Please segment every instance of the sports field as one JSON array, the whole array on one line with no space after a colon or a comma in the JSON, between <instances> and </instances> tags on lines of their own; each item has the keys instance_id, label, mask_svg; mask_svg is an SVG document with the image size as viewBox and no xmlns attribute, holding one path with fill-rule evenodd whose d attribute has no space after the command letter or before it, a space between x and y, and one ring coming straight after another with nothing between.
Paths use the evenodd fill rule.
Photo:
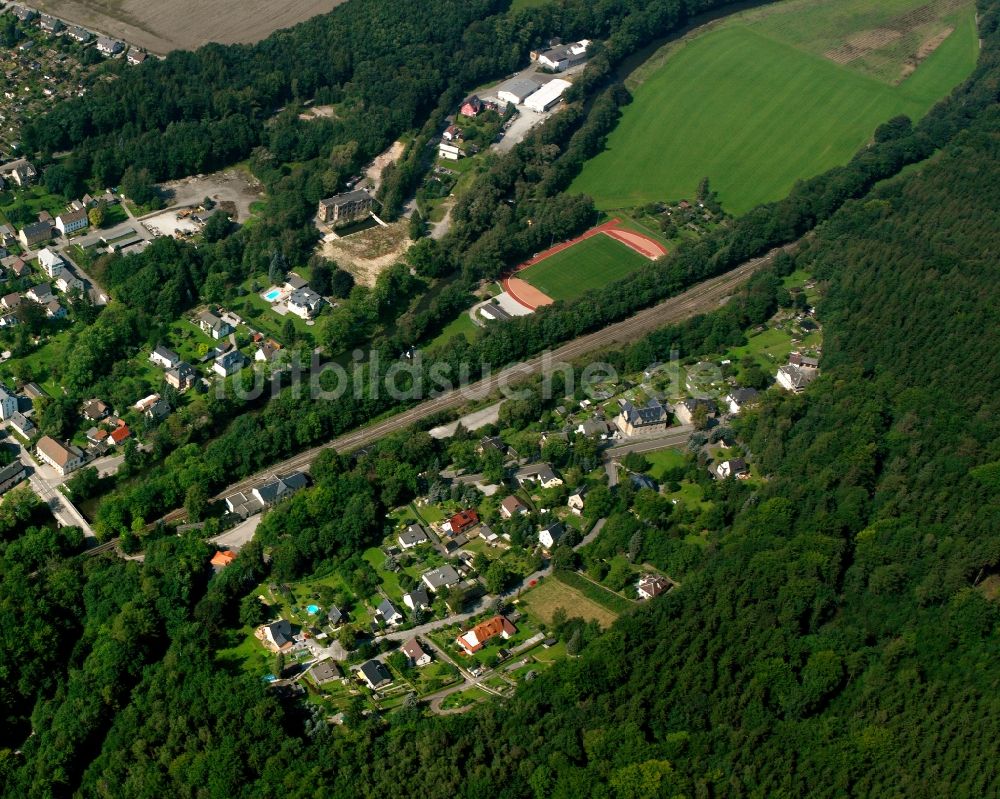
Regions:
<instances>
[{"instance_id":1,"label":"sports field","mask_svg":"<svg viewBox=\"0 0 1000 799\"><path fill-rule=\"evenodd\" d=\"M903 113L917 120L972 71L979 49L971 0L938 0L928 3L917 0L792 0L734 17L661 50L629 81L635 98L608 139L607 149L587 164L570 189L591 195L602 210L623 208L657 200L676 200L693 196L699 181L707 175L726 209L739 215L759 203L783 198L797 179L810 177L849 160L882 122Z\"/></svg>"},{"instance_id":2,"label":"sports field","mask_svg":"<svg viewBox=\"0 0 1000 799\"><path fill-rule=\"evenodd\" d=\"M593 289L599 288L626 276L644 264L648 264L649 260L624 244L603 233L583 240L517 273L517 277L536 287L554 300L572 300Z\"/></svg>"}]
</instances>

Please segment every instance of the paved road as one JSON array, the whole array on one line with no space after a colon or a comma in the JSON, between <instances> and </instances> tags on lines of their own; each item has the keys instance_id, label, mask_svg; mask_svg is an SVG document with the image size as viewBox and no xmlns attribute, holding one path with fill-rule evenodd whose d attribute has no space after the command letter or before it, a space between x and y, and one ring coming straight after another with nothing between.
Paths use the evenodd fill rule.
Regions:
<instances>
[{"instance_id":1,"label":"paved road","mask_svg":"<svg viewBox=\"0 0 1000 799\"><path fill-rule=\"evenodd\" d=\"M460 423L467 431L474 431L489 424L497 423L499 416L499 410L502 403L498 402L487 407L464 416L454 422L431 429L429 433L433 438L440 439L454 436Z\"/></svg>"},{"instance_id":2,"label":"paved road","mask_svg":"<svg viewBox=\"0 0 1000 799\"><path fill-rule=\"evenodd\" d=\"M619 458L631 452L640 453L650 452L667 448L684 448L694 428L690 425L680 425L668 429L664 435L653 438L638 438L618 444L607 449L604 453L605 459Z\"/></svg>"},{"instance_id":3,"label":"paved road","mask_svg":"<svg viewBox=\"0 0 1000 799\"><path fill-rule=\"evenodd\" d=\"M26 449L19 445L19 458L25 466L31 488L49 507L54 516L61 526L78 526L87 538L96 538L95 534L91 526L66 495L58 489L63 480L50 467L36 464ZM9 440L14 441L12 436Z\"/></svg>"},{"instance_id":4,"label":"paved road","mask_svg":"<svg viewBox=\"0 0 1000 799\"><path fill-rule=\"evenodd\" d=\"M245 520L233 528L210 539L209 542L225 549L239 550L252 539L263 517L260 513Z\"/></svg>"}]
</instances>

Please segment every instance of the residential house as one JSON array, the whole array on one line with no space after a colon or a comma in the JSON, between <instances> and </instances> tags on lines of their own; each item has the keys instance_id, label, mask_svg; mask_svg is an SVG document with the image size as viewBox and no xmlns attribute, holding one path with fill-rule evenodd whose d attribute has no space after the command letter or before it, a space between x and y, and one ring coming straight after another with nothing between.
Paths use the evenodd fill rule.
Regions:
<instances>
[{"instance_id":1,"label":"residential house","mask_svg":"<svg viewBox=\"0 0 1000 799\"><path fill-rule=\"evenodd\" d=\"M393 681L390 673L382 662L375 660L369 660L360 666L358 673L363 682L373 691L389 684Z\"/></svg>"},{"instance_id":2,"label":"residential house","mask_svg":"<svg viewBox=\"0 0 1000 799\"><path fill-rule=\"evenodd\" d=\"M403 550L408 550L427 542L429 539L426 533L420 525L416 524L411 524L402 532L397 536L397 540L400 546Z\"/></svg>"},{"instance_id":3,"label":"residential house","mask_svg":"<svg viewBox=\"0 0 1000 799\"><path fill-rule=\"evenodd\" d=\"M90 41L92 37L92 33L84 28L77 26L72 26L67 30L67 35L80 43L86 43Z\"/></svg>"},{"instance_id":4,"label":"residential house","mask_svg":"<svg viewBox=\"0 0 1000 799\"><path fill-rule=\"evenodd\" d=\"M538 90L540 85L537 81L524 77L518 77L508 81L499 87L497 91L497 98L504 103L511 103L515 105L520 105L524 103L527 98Z\"/></svg>"},{"instance_id":5,"label":"residential house","mask_svg":"<svg viewBox=\"0 0 1000 799\"><path fill-rule=\"evenodd\" d=\"M42 31L51 34L55 34L61 32L65 27L61 20L46 14L41 14L39 24Z\"/></svg>"},{"instance_id":6,"label":"residential house","mask_svg":"<svg viewBox=\"0 0 1000 799\"><path fill-rule=\"evenodd\" d=\"M789 364L779 368L776 375L776 383L783 388L796 394L801 393L818 375L818 368Z\"/></svg>"},{"instance_id":7,"label":"residential house","mask_svg":"<svg viewBox=\"0 0 1000 799\"><path fill-rule=\"evenodd\" d=\"M52 238L52 225L47 222L38 222L26 225L19 231L18 237L21 244L26 248L30 248L47 241Z\"/></svg>"},{"instance_id":8,"label":"residential house","mask_svg":"<svg viewBox=\"0 0 1000 799\"><path fill-rule=\"evenodd\" d=\"M53 319L63 319L69 314L57 299L52 298L45 304L46 316Z\"/></svg>"},{"instance_id":9,"label":"residential house","mask_svg":"<svg viewBox=\"0 0 1000 799\"><path fill-rule=\"evenodd\" d=\"M338 627L344 622L344 614L337 606L331 605L327 613L327 621L334 627Z\"/></svg>"},{"instance_id":10,"label":"residential house","mask_svg":"<svg viewBox=\"0 0 1000 799\"><path fill-rule=\"evenodd\" d=\"M84 288L84 284L79 278L67 269L64 269L60 275L56 278L55 283L57 289L63 293L66 294L76 291L82 292Z\"/></svg>"},{"instance_id":11,"label":"residential house","mask_svg":"<svg viewBox=\"0 0 1000 799\"><path fill-rule=\"evenodd\" d=\"M157 345L152 352L150 356L150 361L164 369L171 369L177 366L181 362L178 354L162 345Z\"/></svg>"},{"instance_id":12,"label":"residential house","mask_svg":"<svg viewBox=\"0 0 1000 799\"><path fill-rule=\"evenodd\" d=\"M746 462L742 459L730 459L720 463L714 468L713 472L718 479L727 479L733 477L739 477L747 475L748 471Z\"/></svg>"},{"instance_id":13,"label":"residential house","mask_svg":"<svg viewBox=\"0 0 1000 799\"><path fill-rule=\"evenodd\" d=\"M291 292L303 289L308 287L308 282L298 274L294 272L290 272L286 277L284 283L285 289Z\"/></svg>"},{"instance_id":14,"label":"residential house","mask_svg":"<svg viewBox=\"0 0 1000 799\"><path fill-rule=\"evenodd\" d=\"M255 632L255 636L269 649L274 652L286 652L292 649L294 645L291 626L288 620L279 619L268 624L260 626Z\"/></svg>"},{"instance_id":15,"label":"residential house","mask_svg":"<svg viewBox=\"0 0 1000 799\"><path fill-rule=\"evenodd\" d=\"M84 208L72 211L64 212L57 216L55 220L55 227L65 236L89 227L89 219L87 211Z\"/></svg>"},{"instance_id":16,"label":"residential house","mask_svg":"<svg viewBox=\"0 0 1000 799\"><path fill-rule=\"evenodd\" d=\"M95 427L90 427L85 434L90 445L97 446L105 442L108 436L108 431L104 429Z\"/></svg>"},{"instance_id":17,"label":"residential house","mask_svg":"<svg viewBox=\"0 0 1000 799\"><path fill-rule=\"evenodd\" d=\"M240 491L224 498L228 512L245 519L259 512L283 498L289 496L307 485L307 478L303 472L295 472L284 476L273 475L271 479L264 484L249 491Z\"/></svg>"},{"instance_id":18,"label":"residential house","mask_svg":"<svg viewBox=\"0 0 1000 799\"><path fill-rule=\"evenodd\" d=\"M247 363L245 356L239 350L233 349L215 359L213 363L212 370L221 377L229 376L238 373Z\"/></svg>"},{"instance_id":19,"label":"residential house","mask_svg":"<svg viewBox=\"0 0 1000 799\"><path fill-rule=\"evenodd\" d=\"M557 476L549 464L545 463L538 463L525 466L517 470L514 476L515 480L520 487L525 488L536 484L542 488L552 488L563 484L563 480Z\"/></svg>"},{"instance_id":20,"label":"residential house","mask_svg":"<svg viewBox=\"0 0 1000 799\"><path fill-rule=\"evenodd\" d=\"M663 576L655 574L645 574L636 584L638 596L640 600L648 600L668 591L672 587L672 583Z\"/></svg>"},{"instance_id":21,"label":"residential house","mask_svg":"<svg viewBox=\"0 0 1000 799\"><path fill-rule=\"evenodd\" d=\"M789 354L789 364L808 369L819 369L819 362L818 358L803 355L796 351Z\"/></svg>"},{"instance_id":22,"label":"residential house","mask_svg":"<svg viewBox=\"0 0 1000 799\"><path fill-rule=\"evenodd\" d=\"M325 199L320 200L317 213L319 221L334 228L348 225L367 218L371 214L374 200L367 190L357 189Z\"/></svg>"},{"instance_id":23,"label":"residential house","mask_svg":"<svg viewBox=\"0 0 1000 799\"><path fill-rule=\"evenodd\" d=\"M34 166L27 159L20 159L0 165L0 176L2 176L19 187L24 188L30 185L37 179L38 173Z\"/></svg>"},{"instance_id":24,"label":"residential house","mask_svg":"<svg viewBox=\"0 0 1000 799\"><path fill-rule=\"evenodd\" d=\"M39 15L37 11L20 5L13 5L10 10L19 21L23 23L29 23L36 19Z\"/></svg>"},{"instance_id":25,"label":"residential house","mask_svg":"<svg viewBox=\"0 0 1000 799\"><path fill-rule=\"evenodd\" d=\"M115 56L123 52L125 46L123 42L116 40L104 35L98 35L97 40L97 49L102 55L109 56Z\"/></svg>"},{"instance_id":26,"label":"residential house","mask_svg":"<svg viewBox=\"0 0 1000 799\"><path fill-rule=\"evenodd\" d=\"M252 490L253 496L265 506L269 506L307 486L308 481L304 472L294 472L284 476L273 475L270 481Z\"/></svg>"},{"instance_id":27,"label":"residential house","mask_svg":"<svg viewBox=\"0 0 1000 799\"><path fill-rule=\"evenodd\" d=\"M0 315L0 328L12 327L21 323L16 314L11 313Z\"/></svg>"},{"instance_id":28,"label":"residential house","mask_svg":"<svg viewBox=\"0 0 1000 799\"><path fill-rule=\"evenodd\" d=\"M237 553L231 550L224 550L215 552L210 561L210 563L215 571L220 571L224 568L232 563L237 558Z\"/></svg>"},{"instance_id":29,"label":"residential house","mask_svg":"<svg viewBox=\"0 0 1000 799\"><path fill-rule=\"evenodd\" d=\"M431 662L432 658L420 645L419 641L414 637L405 642L401 648L402 653L406 656L411 666L420 667L427 665Z\"/></svg>"},{"instance_id":30,"label":"residential house","mask_svg":"<svg viewBox=\"0 0 1000 799\"><path fill-rule=\"evenodd\" d=\"M445 140L450 142L458 140L461 138L462 134L461 130L455 125L449 125L445 130L442 135Z\"/></svg>"},{"instance_id":31,"label":"residential house","mask_svg":"<svg viewBox=\"0 0 1000 799\"><path fill-rule=\"evenodd\" d=\"M133 46L128 50L127 59L128 64L135 66L142 64L147 58L147 53L144 52Z\"/></svg>"},{"instance_id":32,"label":"residential house","mask_svg":"<svg viewBox=\"0 0 1000 799\"><path fill-rule=\"evenodd\" d=\"M65 262L58 254L47 248L42 248L38 254L38 264L49 277L54 279L60 274L65 266Z\"/></svg>"},{"instance_id":33,"label":"residential house","mask_svg":"<svg viewBox=\"0 0 1000 799\"><path fill-rule=\"evenodd\" d=\"M436 593L441 589L455 585L460 582L460 577L456 570L450 564L445 564L422 575L422 580L429 590Z\"/></svg>"},{"instance_id":34,"label":"residential house","mask_svg":"<svg viewBox=\"0 0 1000 799\"><path fill-rule=\"evenodd\" d=\"M704 398L689 398L683 400L675 406L674 413L678 420L682 424L689 425L693 423L695 416L699 411L699 408L704 408L707 417L714 417L717 412L717 407L714 401Z\"/></svg>"},{"instance_id":35,"label":"residential house","mask_svg":"<svg viewBox=\"0 0 1000 799\"><path fill-rule=\"evenodd\" d=\"M540 544L547 550L551 550L555 547L565 534L565 529L561 522L553 522L539 531L538 538Z\"/></svg>"},{"instance_id":36,"label":"residential house","mask_svg":"<svg viewBox=\"0 0 1000 799\"><path fill-rule=\"evenodd\" d=\"M315 292L308 288L304 288L295 291L287 298L286 303L288 310L305 320L312 319L317 314L324 303L323 298Z\"/></svg>"},{"instance_id":37,"label":"residential house","mask_svg":"<svg viewBox=\"0 0 1000 799\"><path fill-rule=\"evenodd\" d=\"M204 311L196 318L196 322L202 331L215 340L220 340L233 333L234 329L231 325L220 318L210 311Z\"/></svg>"},{"instance_id":38,"label":"residential house","mask_svg":"<svg viewBox=\"0 0 1000 799\"><path fill-rule=\"evenodd\" d=\"M82 412L85 418L91 421L99 421L105 418L110 414L111 410L110 406L102 400L94 398L88 401L83 405Z\"/></svg>"},{"instance_id":39,"label":"residential house","mask_svg":"<svg viewBox=\"0 0 1000 799\"><path fill-rule=\"evenodd\" d=\"M659 487L656 481L648 475L639 473L633 473L629 475L629 479L633 486L638 490L645 490L658 491Z\"/></svg>"},{"instance_id":40,"label":"residential house","mask_svg":"<svg viewBox=\"0 0 1000 799\"><path fill-rule=\"evenodd\" d=\"M109 444L116 445L120 444L131 436L130 428L126 424L121 424L109 433L108 440Z\"/></svg>"},{"instance_id":41,"label":"residential house","mask_svg":"<svg viewBox=\"0 0 1000 799\"><path fill-rule=\"evenodd\" d=\"M587 486L582 486L572 493L567 500L567 504L571 511L577 515L581 515L584 509L587 490Z\"/></svg>"},{"instance_id":42,"label":"residential house","mask_svg":"<svg viewBox=\"0 0 1000 799\"><path fill-rule=\"evenodd\" d=\"M483 104L479 97L475 95L472 95L463 102L460 107L460 114L469 117L476 117L483 109Z\"/></svg>"},{"instance_id":43,"label":"residential house","mask_svg":"<svg viewBox=\"0 0 1000 799\"><path fill-rule=\"evenodd\" d=\"M667 406L655 398L651 398L644 406L638 407L628 400L620 400L620 413L614 418L614 424L621 433L626 436L644 436L661 434L665 432L670 420L670 413Z\"/></svg>"},{"instance_id":44,"label":"residential house","mask_svg":"<svg viewBox=\"0 0 1000 799\"><path fill-rule=\"evenodd\" d=\"M455 161L459 160L465 156L465 151L456 145L442 141L438 146L438 156L443 159Z\"/></svg>"},{"instance_id":45,"label":"residential house","mask_svg":"<svg viewBox=\"0 0 1000 799\"><path fill-rule=\"evenodd\" d=\"M5 420L9 419L18 412L18 400L16 395L0 385L0 420Z\"/></svg>"},{"instance_id":46,"label":"residential house","mask_svg":"<svg viewBox=\"0 0 1000 799\"><path fill-rule=\"evenodd\" d=\"M196 375L195 371L188 362L181 361L173 368L168 370L165 375L165 380L167 384L179 391L184 391L195 383Z\"/></svg>"},{"instance_id":47,"label":"residential house","mask_svg":"<svg viewBox=\"0 0 1000 799\"><path fill-rule=\"evenodd\" d=\"M388 626L395 626L401 623L404 619L403 615L394 607L388 599L383 599L375 609L375 615L380 618Z\"/></svg>"},{"instance_id":48,"label":"residential house","mask_svg":"<svg viewBox=\"0 0 1000 799\"><path fill-rule=\"evenodd\" d=\"M255 353L254 358L256 362L271 363L277 356L281 349L275 342L268 341L261 343Z\"/></svg>"},{"instance_id":49,"label":"residential house","mask_svg":"<svg viewBox=\"0 0 1000 799\"><path fill-rule=\"evenodd\" d=\"M478 512L474 509L467 509L455 514L441 526L444 531L453 535L458 535L473 527L479 523L479 519Z\"/></svg>"},{"instance_id":50,"label":"residential house","mask_svg":"<svg viewBox=\"0 0 1000 799\"><path fill-rule=\"evenodd\" d=\"M22 296L18 293L14 292L3 296L0 300L0 304L5 309L9 311L13 311L22 303Z\"/></svg>"},{"instance_id":51,"label":"residential house","mask_svg":"<svg viewBox=\"0 0 1000 799\"><path fill-rule=\"evenodd\" d=\"M65 445L49 436L44 436L36 443L36 452L39 458L53 468L61 476L65 476L80 467L84 461L84 453L74 445Z\"/></svg>"},{"instance_id":52,"label":"residential house","mask_svg":"<svg viewBox=\"0 0 1000 799\"><path fill-rule=\"evenodd\" d=\"M500 502L500 514L503 519L509 519L516 515L523 515L529 513L529 508L517 496L511 495Z\"/></svg>"},{"instance_id":53,"label":"residential house","mask_svg":"<svg viewBox=\"0 0 1000 799\"><path fill-rule=\"evenodd\" d=\"M146 418L156 421L164 420L170 414L171 408L169 404L166 400L160 399L145 411Z\"/></svg>"},{"instance_id":54,"label":"residential house","mask_svg":"<svg viewBox=\"0 0 1000 799\"><path fill-rule=\"evenodd\" d=\"M403 596L403 603L412 611L422 610L429 608L431 604L429 595L425 586L418 586Z\"/></svg>"},{"instance_id":55,"label":"residential house","mask_svg":"<svg viewBox=\"0 0 1000 799\"><path fill-rule=\"evenodd\" d=\"M589 438L594 438L602 440L606 440L613 437L615 433L614 428L608 422L601 420L589 420L580 424L576 429L577 434L585 436Z\"/></svg>"},{"instance_id":56,"label":"residential house","mask_svg":"<svg viewBox=\"0 0 1000 799\"><path fill-rule=\"evenodd\" d=\"M0 470L0 495L4 494L28 477L24 465L19 459L12 462Z\"/></svg>"},{"instance_id":57,"label":"residential house","mask_svg":"<svg viewBox=\"0 0 1000 799\"><path fill-rule=\"evenodd\" d=\"M506 458L508 454L508 448L500 436L484 436L477 445L476 451L480 456L485 455L487 452L494 451L499 453Z\"/></svg>"},{"instance_id":58,"label":"residential house","mask_svg":"<svg viewBox=\"0 0 1000 799\"><path fill-rule=\"evenodd\" d=\"M0 246L7 248L12 247L17 241L17 235L13 228L7 224L2 224L0 227Z\"/></svg>"},{"instance_id":59,"label":"residential house","mask_svg":"<svg viewBox=\"0 0 1000 799\"><path fill-rule=\"evenodd\" d=\"M310 670L309 674L315 684L319 687L340 678L340 673L336 663L332 660L328 659L315 664Z\"/></svg>"},{"instance_id":60,"label":"residential house","mask_svg":"<svg viewBox=\"0 0 1000 799\"><path fill-rule=\"evenodd\" d=\"M39 284L29 289L25 294L25 298L40 304L46 304L54 298L52 294L51 286L47 284Z\"/></svg>"},{"instance_id":61,"label":"residential house","mask_svg":"<svg viewBox=\"0 0 1000 799\"><path fill-rule=\"evenodd\" d=\"M21 258L16 258L9 267L14 276L18 278L24 277L30 274L31 270L27 263Z\"/></svg>"},{"instance_id":62,"label":"residential house","mask_svg":"<svg viewBox=\"0 0 1000 799\"><path fill-rule=\"evenodd\" d=\"M457 637L457 642L468 655L472 655L481 649L490 640L498 636L505 640L514 635L517 631L513 623L504 616L498 615L491 619L481 622Z\"/></svg>"},{"instance_id":63,"label":"residential house","mask_svg":"<svg viewBox=\"0 0 1000 799\"><path fill-rule=\"evenodd\" d=\"M31 420L19 412L15 412L9 416L9 426L24 439L30 439L35 432L36 428Z\"/></svg>"},{"instance_id":64,"label":"residential house","mask_svg":"<svg viewBox=\"0 0 1000 799\"><path fill-rule=\"evenodd\" d=\"M160 400L160 396L158 393L154 393L139 400L133 405L133 408L140 413L144 413L156 403Z\"/></svg>"}]
</instances>

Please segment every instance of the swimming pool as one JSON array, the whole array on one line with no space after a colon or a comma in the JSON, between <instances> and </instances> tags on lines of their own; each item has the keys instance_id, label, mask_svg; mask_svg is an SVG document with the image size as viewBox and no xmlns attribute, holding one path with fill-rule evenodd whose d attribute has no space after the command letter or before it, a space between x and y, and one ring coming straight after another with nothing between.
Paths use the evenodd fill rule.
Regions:
<instances>
[{"instance_id":1,"label":"swimming pool","mask_svg":"<svg viewBox=\"0 0 1000 799\"><path fill-rule=\"evenodd\" d=\"M274 302L278 299L281 294L281 288L272 288L263 295L264 299L270 302Z\"/></svg>"},{"instance_id":2,"label":"swimming pool","mask_svg":"<svg viewBox=\"0 0 1000 799\"><path fill-rule=\"evenodd\" d=\"M313 615L317 614L319 610L318 606L314 604L309 604L306 608L309 614Z\"/></svg>"}]
</instances>

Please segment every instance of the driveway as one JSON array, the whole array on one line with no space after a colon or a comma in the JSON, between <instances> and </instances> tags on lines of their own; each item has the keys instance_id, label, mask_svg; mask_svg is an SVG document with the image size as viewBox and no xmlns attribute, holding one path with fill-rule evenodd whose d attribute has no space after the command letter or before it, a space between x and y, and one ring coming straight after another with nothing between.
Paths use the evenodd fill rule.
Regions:
<instances>
[{"instance_id":1,"label":"driveway","mask_svg":"<svg viewBox=\"0 0 1000 799\"><path fill-rule=\"evenodd\" d=\"M26 469L30 486L36 495L47 504L60 526L75 526L81 529L86 538L96 538L91 526L66 495L58 489L64 480L49 466L36 464L28 452L13 437L9 437L10 442L18 444L20 460Z\"/></svg>"},{"instance_id":2,"label":"driveway","mask_svg":"<svg viewBox=\"0 0 1000 799\"><path fill-rule=\"evenodd\" d=\"M250 517L233 528L208 540L212 543L222 548L238 551L252 539L262 519L262 513Z\"/></svg>"}]
</instances>

